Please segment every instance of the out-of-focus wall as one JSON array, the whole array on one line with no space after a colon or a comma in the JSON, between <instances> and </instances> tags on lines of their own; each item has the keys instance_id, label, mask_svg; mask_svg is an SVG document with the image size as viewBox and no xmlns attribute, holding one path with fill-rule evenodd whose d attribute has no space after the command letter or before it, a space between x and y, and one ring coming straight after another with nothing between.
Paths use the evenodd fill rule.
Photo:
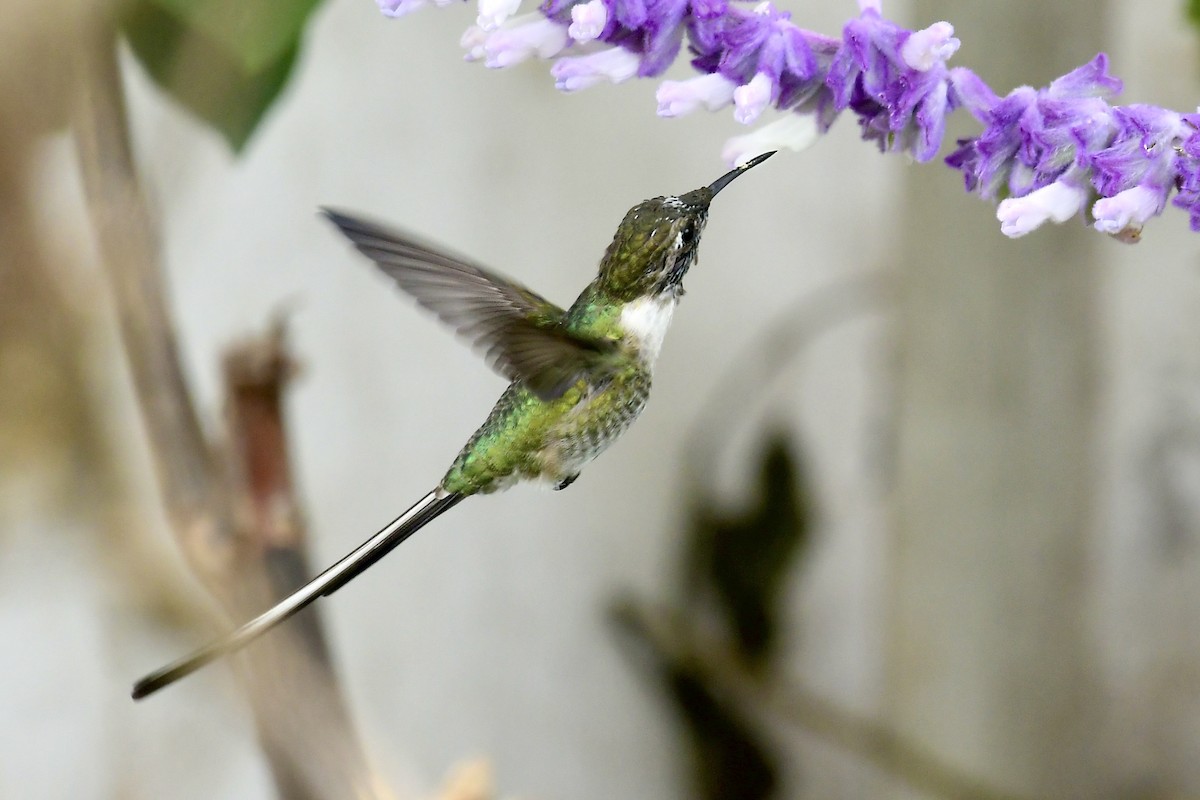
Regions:
<instances>
[{"instance_id":1,"label":"out-of-focus wall","mask_svg":"<svg viewBox=\"0 0 1200 800\"><path fill-rule=\"evenodd\" d=\"M651 81L558 95L543 63L493 73L462 61L457 42L474 10L453 6L390 22L367 0L330 0L316 15L293 84L239 159L124 60L137 155L162 225L171 292L190 380L215 431L220 412L217 365L221 349L286 306L306 372L289 399L294 454L317 563L339 556L430 488L504 386L468 349L400 296L315 215L328 204L395 221L495 266L564 304L586 283L624 210L644 197L693 189L721 174L720 142L740 131L725 114L658 120ZM528 487L465 503L323 606L341 675L375 766L401 797L427 796L457 760L488 756L506 796L581 799L685 796L676 722L616 647L604 609L620 590L658 597L675 577L687 442L711 397L728 390L728 370L797 299L850 273L898 267L902 204L921 204L922 194L899 194L905 169L957 187L957 175L874 153L847 118L809 152L779 155L718 198L641 422L563 494ZM147 457L89 234L71 146L61 134L42 141L29 158L32 228L62 268L52 279L83 325L61 366L39 370L54 337L19 338L0 320L2 375L73 375L79 381L0 387L0 442L77 441L76 429L37 423L30 409L51 408L48 398L85 395L98 442L58 453L38 444L0 466L0 785L0 796L259 797L272 792L248 715L226 670L217 665L136 707L127 698L129 681L207 635L171 622L207 603L176 555L156 504ZM1081 563L1089 697L1102 719L1086 749L1116 787L1197 792L1195 752L1197 497L1195 476L1194 241L1181 214L1167 212L1136 249L1096 238L1094 465ZM732 502L745 494L761 430L779 420L803 446L821 520L810 562L794 576L786 657L792 677L857 714L882 716L951 763L993 778L1006 751L979 745L1002 733L986 714L967 720L962 706L888 697L895 659L892 489L898 452L892 430L895 327L882 311L831 330L755 396L746 424L732 425L714 482ZM1127 79L1126 99L1191 108L1196 92L1195 46L1174 2L1116 8L1107 21L1113 72ZM816 737L799 735L783 796L876 797L893 781ZM833 33L857 7L851 2L792 5L801 25ZM21 2L22 14L0 29L3 43L55 30ZM958 202L994 233L991 207L959 195ZM0 283L0 315L27 300ZM88 477L105 457L118 466L104 483ZM900 2L886 4L889 16L923 26ZM971 66L975 48L966 31L957 61ZM1003 586L1003 564L993 565L988 585ZM1013 59L1034 60L1014 38Z\"/></svg>"},{"instance_id":2,"label":"out-of-focus wall","mask_svg":"<svg viewBox=\"0 0 1200 800\"><path fill-rule=\"evenodd\" d=\"M889 551L885 665L887 718L898 730L988 784L1023 796L1093 797L1107 781L1095 767L1091 736L1099 712L1085 628L1095 475L1093 452L1101 355L1097 299L1104 273L1097 254L1120 247L1078 224L1050 227L1016 241L1004 238L994 217L963 205L960 186L936 171L912 171L905 175L897 373L897 467ZM955 16L963 61L1000 92L1020 84L1040 86L1090 60L1106 41L1102 3L1064 1L1052 4L966 7L930 0L914 4L927 17ZM1096 15L1089 26L1074 29L1068 23L1088 12Z\"/></svg>"},{"instance_id":3,"label":"out-of-focus wall","mask_svg":"<svg viewBox=\"0 0 1200 800\"><path fill-rule=\"evenodd\" d=\"M1092 635L1103 666L1100 684L1109 708L1103 739L1104 754L1115 767L1113 784L1147 796L1200 793L1200 767L1193 756L1200 742L1200 581L1200 355L1193 345L1200 333L1200 246L1181 213L1149 233L1141 245L1106 255L1105 291L1101 307L1106 382L1096 447L1102 458L1096 510ZM1164 22L1174 5L1160 2L1162 14L1148 14L1125 4L1112 4L1111 28L1121 35L1110 52L1130 99L1189 111L1197 104L1200 70L1195 29Z\"/></svg>"},{"instance_id":4,"label":"out-of-focus wall","mask_svg":"<svg viewBox=\"0 0 1200 800\"><path fill-rule=\"evenodd\" d=\"M308 367L290 399L290 422L317 562L335 559L431 487L504 386L479 358L390 287L315 212L319 205L343 206L402 224L496 266L564 304L583 288L626 208L646 197L689 190L721 175L720 143L741 131L725 114L658 120L651 81L561 96L541 63L495 73L462 61L457 42L474 11L453 6L390 22L365 0L332 0L317 14L292 85L240 159L155 89L131 59L124 59L137 154L163 227L171 293L190 378L211 421L218 417L217 366L220 348L287 306L295 348ZM654 597L672 577L681 515L682 459L700 409L761 328L805 293L849 273L887 265L890 187L903 165L864 148L847 120L819 147L802 155L783 154L720 196L656 377L655 394L640 424L563 494L528 487L466 503L324 606L342 675L371 754L384 777L405 797L428 792L457 760L483 754L494 762L499 786L515 796L589 798L678 796L678 733L663 704L619 653L603 611L626 588ZM130 679L199 642L146 619L97 558L104 542L59 531L52 498L15 517L0 560L0 634L24 644L3 665L4 787L34 787L35 796L262 796L270 785L234 684L219 665L136 707L126 699ZM830 530L817 570L833 595L796 604L819 631L804 640L820 684L854 699L871 687L863 598L839 576L860 574L868 530L839 528L840 512L855 507L862 446L844 447L870 402L863 352L877 345L879 326L868 321L830 339L846 356L818 353L821 375L804 361L763 392L755 414L820 424L805 435L814 452ZM187 582L155 513L148 466L109 317L100 308L93 359L108 378L110 426L140 503L136 518L180 583ZM45 150L39 178L43 223L86 235L71 146L60 139ZM759 424L735 435L723 484L735 498ZM852 8L805 9L805 24L835 31ZM23 750L36 742L40 752L88 753L50 770ZM35 724L49 730L42 739L21 734Z\"/></svg>"},{"instance_id":5,"label":"out-of-focus wall","mask_svg":"<svg viewBox=\"0 0 1200 800\"><path fill-rule=\"evenodd\" d=\"M1133 248L1068 225L1007 243L928 172L906 175L905 257L901 272L903 330L898 379L898 468L889 562L885 709L894 728L975 777L1019 796L1130 797L1190 796L1198 790L1196 766L1198 675L1197 516L1195 382L1193 347L1197 243L1184 215L1168 211ZM914 5L928 16L955 15L964 45L958 56L1003 90L1016 83L1040 85L1105 49L1113 74L1126 80L1122 101L1190 108L1197 92L1196 38L1175 4L1056 3L971 8L931 0Z\"/></svg>"}]
</instances>

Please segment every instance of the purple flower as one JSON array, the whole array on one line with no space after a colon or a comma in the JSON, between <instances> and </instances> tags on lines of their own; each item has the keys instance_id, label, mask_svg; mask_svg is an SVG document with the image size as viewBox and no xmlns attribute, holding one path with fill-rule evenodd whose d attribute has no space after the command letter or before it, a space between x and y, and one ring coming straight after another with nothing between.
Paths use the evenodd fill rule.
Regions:
<instances>
[{"instance_id":1,"label":"purple flower","mask_svg":"<svg viewBox=\"0 0 1200 800\"><path fill-rule=\"evenodd\" d=\"M579 3L571 8L571 22L568 32L572 39L579 42L587 42L598 38L603 34L609 19L608 10L603 0L589 0L589 2Z\"/></svg>"},{"instance_id":2,"label":"purple flower","mask_svg":"<svg viewBox=\"0 0 1200 800\"><path fill-rule=\"evenodd\" d=\"M1094 181L1097 191L1106 196L1112 196L1136 185L1149 183L1166 191L1174 180L1179 152L1190 131L1182 116L1174 112L1147 105L1133 105L1112 108L1110 120L1115 129L1108 146L1092 153L1087 160L1094 171Z\"/></svg>"},{"instance_id":3,"label":"purple flower","mask_svg":"<svg viewBox=\"0 0 1200 800\"><path fill-rule=\"evenodd\" d=\"M750 133L728 139L722 151L721 159L732 166L737 166L762 153L772 150L787 149L798 151L805 149L816 141L821 133L816 117L812 115L787 114L769 124L760 127Z\"/></svg>"},{"instance_id":4,"label":"purple flower","mask_svg":"<svg viewBox=\"0 0 1200 800\"><path fill-rule=\"evenodd\" d=\"M605 81L620 83L637 75L640 60L636 54L619 47L613 47L584 56L560 58L552 67L551 72L556 81L556 87L563 91L570 92L584 89Z\"/></svg>"},{"instance_id":5,"label":"purple flower","mask_svg":"<svg viewBox=\"0 0 1200 800\"><path fill-rule=\"evenodd\" d=\"M472 61L483 59L487 68L503 68L519 63L532 57L549 58L561 52L568 44L567 28L555 22L533 14L507 21L499 30L488 32L480 26L474 26L465 33L460 43L467 51L466 60Z\"/></svg>"},{"instance_id":6,"label":"purple flower","mask_svg":"<svg viewBox=\"0 0 1200 800\"><path fill-rule=\"evenodd\" d=\"M711 73L684 81L663 81L656 94L658 105L658 115L666 117L681 116L697 110L702 106L711 112L731 103L738 86L719 73Z\"/></svg>"},{"instance_id":7,"label":"purple flower","mask_svg":"<svg viewBox=\"0 0 1200 800\"><path fill-rule=\"evenodd\" d=\"M906 39L901 47L900 54L903 60L910 68L922 72L928 72L949 60L959 48L961 42L953 37L954 27L943 21L922 30L913 33Z\"/></svg>"},{"instance_id":8,"label":"purple flower","mask_svg":"<svg viewBox=\"0 0 1200 800\"><path fill-rule=\"evenodd\" d=\"M1043 88L1020 87L1001 97L968 68L946 66L960 45L949 22L942 21L912 32L883 17L881 0L858 0L860 12L835 39L799 27L769 0L752 5L746 0L543 0L538 14L510 20L521 0L478 0L478 21L461 39L469 60L483 60L488 67L506 67L532 57L557 60L550 69L559 90L576 91L601 83L660 75L676 59L686 37L693 67L701 74L689 80L661 82L656 97L660 116L681 116L703 107L711 112L732 104L736 122L761 126L726 143L722 156L733 164L772 148L802 149L814 143L844 111L855 115L863 136L886 152L905 152L920 162L934 159L943 143L947 115L963 107L983 125L980 134L960 141L944 162L961 173L967 190L999 203L997 213L1004 234L1021 237L1041 225L1089 213L1092 226L1123 241L1137 241L1144 224L1171 203L1188 211L1193 229L1200 232L1200 113L1184 115L1149 105L1112 106L1122 84L1107 73L1107 58L1102 54ZM453 0L377 0L383 13L399 17L432 2L443 6Z\"/></svg>"},{"instance_id":9,"label":"purple flower","mask_svg":"<svg viewBox=\"0 0 1200 800\"><path fill-rule=\"evenodd\" d=\"M1188 135L1180 149L1177 160L1179 193L1173 201L1175 206L1189 210L1191 230L1200 232L1200 113L1181 116Z\"/></svg>"},{"instance_id":10,"label":"purple flower","mask_svg":"<svg viewBox=\"0 0 1200 800\"><path fill-rule=\"evenodd\" d=\"M717 69L731 79L742 84L757 72L764 72L777 80L785 65L784 60L790 56L793 62L808 61L801 42L784 42L784 31L794 28L789 22L790 14L778 10L768 0L758 4L751 11L732 6L724 17L706 20L700 29L711 26L715 30L703 38L711 42L718 55ZM790 43L798 47L797 51L789 54L785 51Z\"/></svg>"},{"instance_id":11,"label":"purple flower","mask_svg":"<svg viewBox=\"0 0 1200 800\"><path fill-rule=\"evenodd\" d=\"M691 5L691 12L693 17L698 20L711 20L719 18L727 12L728 8L728 0L692 0Z\"/></svg>"},{"instance_id":12,"label":"purple flower","mask_svg":"<svg viewBox=\"0 0 1200 800\"><path fill-rule=\"evenodd\" d=\"M660 74L677 56L683 37L683 22L689 10L687 0L592 0L585 4L577 4L564 0L548 0L542 5L543 14L573 26L579 41L595 40L620 47L640 57L636 74L644 77Z\"/></svg>"},{"instance_id":13,"label":"purple flower","mask_svg":"<svg viewBox=\"0 0 1200 800\"><path fill-rule=\"evenodd\" d=\"M699 68L712 72L719 72L738 84L747 85L756 81L755 96L767 94L782 108L823 82L823 70L832 54L832 40L801 30L789 21L790 15L777 9L769 2L761 2L750 11L733 6L723 18L698 20L691 31L692 48L701 55L692 62ZM823 66L817 51L828 55Z\"/></svg>"},{"instance_id":14,"label":"purple flower","mask_svg":"<svg viewBox=\"0 0 1200 800\"><path fill-rule=\"evenodd\" d=\"M478 15L476 24L485 31L492 31L497 29L511 16L516 12L520 5L521 0L479 0L478 7Z\"/></svg>"},{"instance_id":15,"label":"purple flower","mask_svg":"<svg viewBox=\"0 0 1200 800\"><path fill-rule=\"evenodd\" d=\"M978 190L983 197L994 199L1007 194L1022 195L1053 182L1084 153L1105 146L1113 133L1111 110L1105 98L1120 89L1120 83L1106 74L1107 59L1101 54L1088 64L1080 67L1041 90L1021 86L1004 98L992 100L990 107L967 105L986 128L978 137L960 141L958 150L947 159L948 164L963 171L968 190ZM976 90L971 97L976 103L988 103L986 95Z\"/></svg>"},{"instance_id":16,"label":"purple flower","mask_svg":"<svg viewBox=\"0 0 1200 800\"><path fill-rule=\"evenodd\" d=\"M778 83L767 74L759 71L750 82L737 88L733 94L733 99L736 109L734 116L739 123L748 124L756 120L778 94Z\"/></svg>"},{"instance_id":17,"label":"purple flower","mask_svg":"<svg viewBox=\"0 0 1200 800\"><path fill-rule=\"evenodd\" d=\"M673 63L680 50L685 30L683 23L690 10L688 0L646 0L647 15L640 31L630 30L630 43L643 57L637 73L641 77L653 77L661 74Z\"/></svg>"},{"instance_id":18,"label":"purple flower","mask_svg":"<svg viewBox=\"0 0 1200 800\"><path fill-rule=\"evenodd\" d=\"M1119 81L1107 74L1107 58L1102 54L1041 90L1021 86L1002 99L991 99L977 92L966 104L986 128L977 138L962 141L946 162L963 172L967 188L989 198L1012 196L1000 204L1010 220L1001 227L1008 235L1022 235L1045 221L1064 221L1060 207L1045 202L1047 188L1060 185L1068 174L1072 188L1086 188L1098 198L1092 206L1093 227L1126 242L1136 242L1146 221L1162 212L1173 189L1181 190L1174 203L1194 209L1197 197L1188 187L1200 188L1200 182L1188 183L1196 161L1187 151L1186 142L1196 132L1183 115L1148 105L1111 106L1108 101L1122 88ZM1049 209L1039 220L1031 209ZM1192 227L1198 227L1194 210Z\"/></svg>"},{"instance_id":19,"label":"purple flower","mask_svg":"<svg viewBox=\"0 0 1200 800\"><path fill-rule=\"evenodd\" d=\"M466 30L460 39L460 46L467 51L464 60L469 61L477 61L485 58L485 45L490 35L476 24Z\"/></svg>"},{"instance_id":20,"label":"purple flower","mask_svg":"<svg viewBox=\"0 0 1200 800\"><path fill-rule=\"evenodd\" d=\"M1161 213L1165 206L1166 192L1155 187L1144 185L1140 185L1122 191L1111 197L1102 198L1095 203L1092 210L1095 219L1094 228L1127 242L1136 242L1140 237L1142 228L1149 219Z\"/></svg>"},{"instance_id":21,"label":"purple flower","mask_svg":"<svg viewBox=\"0 0 1200 800\"><path fill-rule=\"evenodd\" d=\"M874 9L868 9L857 19L847 24L843 37L845 43L830 66L827 82L833 90L837 106L851 108L858 116L864 139L876 141L881 150L909 152L919 161L928 161L936 155L944 135L946 115L958 104L950 91L950 74L944 63L958 48L959 42L952 37L953 27L942 21L914 34L884 19Z\"/></svg>"},{"instance_id":22,"label":"purple flower","mask_svg":"<svg viewBox=\"0 0 1200 800\"><path fill-rule=\"evenodd\" d=\"M1084 207L1089 196L1087 189L1074 180L1065 178L1037 189L1019 198L1004 199L998 206L997 218L1001 223L1001 231L1007 236L1015 238L1026 235L1047 221L1064 222L1079 213Z\"/></svg>"},{"instance_id":23,"label":"purple flower","mask_svg":"<svg viewBox=\"0 0 1200 800\"><path fill-rule=\"evenodd\" d=\"M1137 241L1143 226L1148 219L1161 213L1165 207L1169 193L1181 180L1180 165L1185 141L1192 132L1182 115L1146 104L1112 108L1111 119L1116 131L1107 146L1084 157L1093 171L1093 185L1102 198L1093 207L1094 227L1125 241Z\"/></svg>"}]
</instances>

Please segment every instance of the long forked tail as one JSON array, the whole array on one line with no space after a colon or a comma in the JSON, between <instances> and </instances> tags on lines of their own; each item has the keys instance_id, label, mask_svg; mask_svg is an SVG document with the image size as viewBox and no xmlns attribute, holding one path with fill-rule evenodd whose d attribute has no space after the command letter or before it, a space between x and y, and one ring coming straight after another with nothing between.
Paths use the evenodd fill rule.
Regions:
<instances>
[{"instance_id":1,"label":"long forked tail","mask_svg":"<svg viewBox=\"0 0 1200 800\"><path fill-rule=\"evenodd\" d=\"M439 488L431 492L369 539L300 588L268 610L222 638L144 677L135 683L131 695L137 701L188 675L214 660L236 651L286 620L322 596L330 595L367 569L421 528L462 500L464 495L445 492Z\"/></svg>"}]
</instances>

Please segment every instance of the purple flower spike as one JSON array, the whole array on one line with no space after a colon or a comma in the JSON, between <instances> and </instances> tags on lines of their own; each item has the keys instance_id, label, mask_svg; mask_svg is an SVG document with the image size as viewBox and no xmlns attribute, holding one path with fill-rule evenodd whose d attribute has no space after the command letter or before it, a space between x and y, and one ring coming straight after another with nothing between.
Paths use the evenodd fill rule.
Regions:
<instances>
[{"instance_id":1,"label":"purple flower spike","mask_svg":"<svg viewBox=\"0 0 1200 800\"><path fill-rule=\"evenodd\" d=\"M1144 225L1170 203L1189 212L1192 229L1200 232L1200 112L1185 115L1149 105L1113 106L1122 82L1111 76L1103 53L1043 88L1020 87L1001 97L970 69L946 66L961 46L949 21L912 32L883 17L881 0L858 0L859 13L835 39L801 28L769 0L542 0L538 14L511 20L522 0L478 0L478 22L461 38L468 58L498 69L530 58L557 59L550 70L560 90L575 91L601 83L660 75L677 58L685 37L698 78L662 82L656 94L659 116L681 116L702 108L713 112L733 103L735 120L749 125L777 112L775 121L727 142L722 157L734 165L769 149L809 147L846 110L856 117L864 139L875 142L881 151L907 153L920 162L932 159L941 148L948 114L963 107L983 126L980 134L960 141L944 162L961 173L967 190L999 203L997 213L1006 236L1023 236L1046 222L1062 222L1089 210L1092 227L1124 241L1137 241ZM429 4L446 5L454 0L377 0L382 13L399 17Z\"/></svg>"},{"instance_id":2,"label":"purple flower spike","mask_svg":"<svg viewBox=\"0 0 1200 800\"><path fill-rule=\"evenodd\" d=\"M1058 79L1041 91L1021 86L1004 98L996 100L990 109L973 109L986 127L978 137L960 142L958 150L947 159L947 163L963 171L968 189L977 189L984 198L995 198L1010 194L1019 196L1054 182L1069 168L1075 165L1083 166L1090 153L1107 147L1115 128L1111 109L1104 98L1121 85L1106 74L1106 60L1102 53L1091 62ZM975 102L986 101L985 96L976 91L971 99Z\"/></svg>"}]
</instances>

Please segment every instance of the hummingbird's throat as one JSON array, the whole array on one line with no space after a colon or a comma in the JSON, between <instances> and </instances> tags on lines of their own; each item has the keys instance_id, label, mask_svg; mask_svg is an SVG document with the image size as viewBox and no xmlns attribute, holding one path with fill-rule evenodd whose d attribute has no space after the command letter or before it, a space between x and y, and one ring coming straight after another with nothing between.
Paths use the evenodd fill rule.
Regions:
<instances>
[{"instance_id":1,"label":"hummingbird's throat","mask_svg":"<svg viewBox=\"0 0 1200 800\"><path fill-rule=\"evenodd\" d=\"M666 332L670 325L675 307L678 301L673 293L638 298L625 304L620 314L620 325L627 341L646 364L653 364L660 352Z\"/></svg>"},{"instance_id":2,"label":"hummingbird's throat","mask_svg":"<svg viewBox=\"0 0 1200 800\"><path fill-rule=\"evenodd\" d=\"M685 254L681 254L675 261L664 273L655 287L656 295L664 296L668 295L677 299L682 293L682 281L691 265L695 254L690 252Z\"/></svg>"},{"instance_id":3,"label":"hummingbird's throat","mask_svg":"<svg viewBox=\"0 0 1200 800\"><path fill-rule=\"evenodd\" d=\"M667 263L661 273L655 287L656 294L669 294L676 298L682 294L682 280L695 261L699 236L707 219L702 216L693 222L679 229L667 258Z\"/></svg>"}]
</instances>

